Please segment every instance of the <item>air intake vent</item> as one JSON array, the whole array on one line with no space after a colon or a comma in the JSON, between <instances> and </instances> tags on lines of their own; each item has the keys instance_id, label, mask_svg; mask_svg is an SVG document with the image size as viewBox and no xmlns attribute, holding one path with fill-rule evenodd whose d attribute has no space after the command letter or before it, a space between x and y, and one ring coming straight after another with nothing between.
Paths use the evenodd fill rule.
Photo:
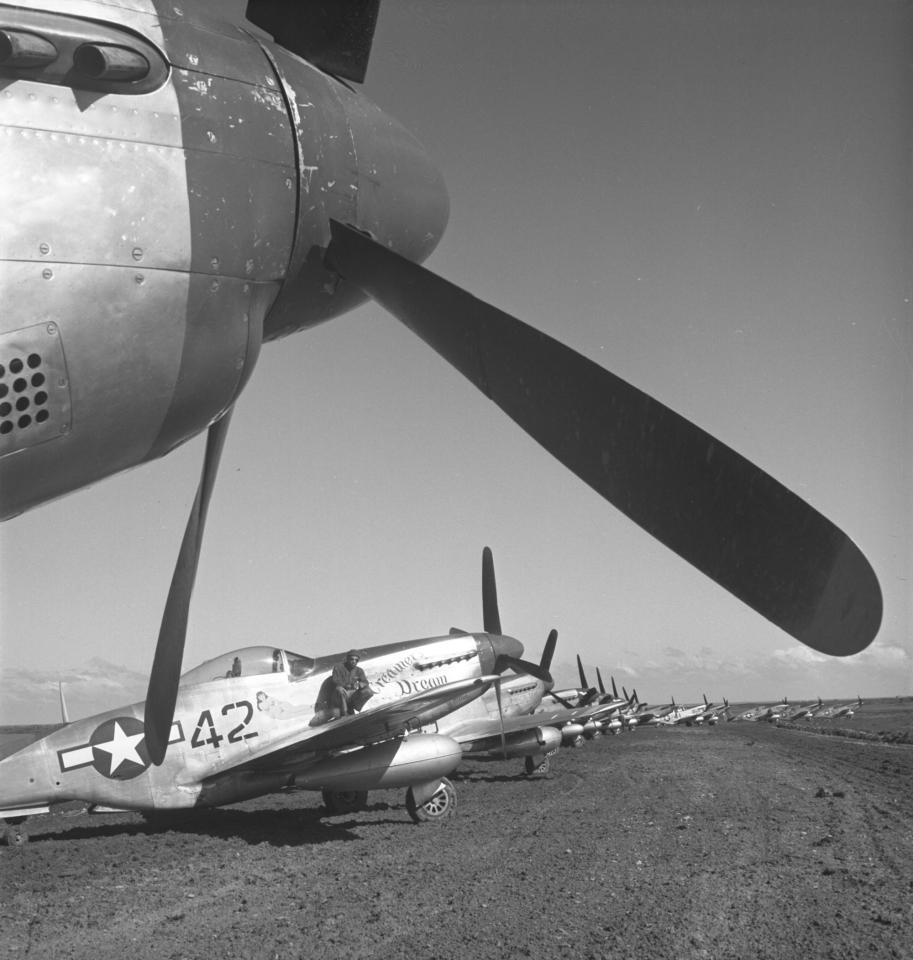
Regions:
<instances>
[{"instance_id":1,"label":"air intake vent","mask_svg":"<svg viewBox=\"0 0 913 960\"><path fill-rule=\"evenodd\" d=\"M69 384L58 326L52 323L36 325L0 335L0 456L59 437L69 431L71 406Z\"/></svg>"}]
</instances>

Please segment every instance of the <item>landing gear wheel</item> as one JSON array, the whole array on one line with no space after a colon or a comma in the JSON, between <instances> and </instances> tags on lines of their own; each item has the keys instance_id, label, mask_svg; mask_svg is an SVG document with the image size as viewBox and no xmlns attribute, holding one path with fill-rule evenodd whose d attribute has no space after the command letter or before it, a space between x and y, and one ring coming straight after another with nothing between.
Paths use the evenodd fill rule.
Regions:
<instances>
[{"instance_id":1,"label":"landing gear wheel","mask_svg":"<svg viewBox=\"0 0 913 960\"><path fill-rule=\"evenodd\" d=\"M423 804L417 804L411 786L406 792L406 805L408 813L415 823L430 822L439 822L454 815L457 804L457 794L455 788L449 779L442 778L440 786L435 794Z\"/></svg>"},{"instance_id":2,"label":"landing gear wheel","mask_svg":"<svg viewBox=\"0 0 913 960\"><path fill-rule=\"evenodd\" d=\"M527 755L524 760L525 772L529 777L536 774L543 775L548 774L550 767L550 757L546 756L541 761L537 762L533 756Z\"/></svg>"},{"instance_id":3,"label":"landing gear wheel","mask_svg":"<svg viewBox=\"0 0 913 960\"><path fill-rule=\"evenodd\" d=\"M322 791L323 802L329 814L333 815L351 813L364 809L367 804L368 791L335 791L326 789Z\"/></svg>"},{"instance_id":4,"label":"landing gear wheel","mask_svg":"<svg viewBox=\"0 0 913 960\"><path fill-rule=\"evenodd\" d=\"M21 846L28 842L28 833L25 823L26 817L8 819L4 825L2 831L2 841L5 846Z\"/></svg>"}]
</instances>

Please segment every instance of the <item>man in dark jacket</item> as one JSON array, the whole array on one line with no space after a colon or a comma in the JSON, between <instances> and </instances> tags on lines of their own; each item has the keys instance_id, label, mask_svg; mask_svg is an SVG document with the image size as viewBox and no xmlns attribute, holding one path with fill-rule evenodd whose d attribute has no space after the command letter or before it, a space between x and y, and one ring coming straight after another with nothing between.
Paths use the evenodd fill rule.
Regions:
<instances>
[{"instance_id":1,"label":"man in dark jacket","mask_svg":"<svg viewBox=\"0 0 913 960\"><path fill-rule=\"evenodd\" d=\"M343 716L360 711L373 694L370 688L364 671L358 664L360 657L358 650L350 650L346 655L344 661L334 666L331 677L333 686L332 706L337 716Z\"/></svg>"}]
</instances>

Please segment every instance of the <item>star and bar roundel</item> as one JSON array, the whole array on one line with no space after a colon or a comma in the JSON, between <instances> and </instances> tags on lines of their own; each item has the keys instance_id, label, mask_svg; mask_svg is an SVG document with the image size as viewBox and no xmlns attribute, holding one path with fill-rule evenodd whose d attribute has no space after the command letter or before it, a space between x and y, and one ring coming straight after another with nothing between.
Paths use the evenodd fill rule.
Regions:
<instances>
[{"instance_id":1,"label":"star and bar roundel","mask_svg":"<svg viewBox=\"0 0 913 960\"><path fill-rule=\"evenodd\" d=\"M100 775L110 779L127 780L141 775L151 764L145 741L145 728L143 722L132 716L122 716L107 720L98 726L90 736L88 743L57 751L61 771L66 772L92 765ZM180 722L174 722L168 744L182 741L184 737Z\"/></svg>"}]
</instances>

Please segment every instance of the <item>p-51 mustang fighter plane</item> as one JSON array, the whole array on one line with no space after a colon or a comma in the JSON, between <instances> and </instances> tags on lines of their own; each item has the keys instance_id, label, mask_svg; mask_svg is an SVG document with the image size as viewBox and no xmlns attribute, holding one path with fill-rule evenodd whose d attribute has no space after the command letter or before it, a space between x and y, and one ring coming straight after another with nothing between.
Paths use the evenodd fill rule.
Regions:
<instances>
[{"instance_id":1,"label":"p-51 mustang fighter plane","mask_svg":"<svg viewBox=\"0 0 913 960\"><path fill-rule=\"evenodd\" d=\"M815 715L821 719L833 719L843 717L852 717L855 711L863 705L862 699L857 694L857 700L852 702L841 705L836 705L824 708Z\"/></svg>"},{"instance_id":2,"label":"p-51 mustang fighter plane","mask_svg":"<svg viewBox=\"0 0 913 960\"><path fill-rule=\"evenodd\" d=\"M360 713L336 717L332 708L332 669L343 655L313 659L282 649L260 646L231 651L183 674L163 764L151 765L142 702L68 724L0 762L0 817L6 821L6 842L19 843L28 837L22 824L27 816L47 812L51 804L69 800L84 800L97 812L117 810L164 811L229 804L291 786L323 791L324 802L333 813L359 806L369 789L407 786L406 807L414 820L440 819L453 813L457 795L447 776L464 754L455 739L439 734L411 733L478 697L508 666L522 672L539 666L519 659L524 648L517 640L496 633L462 634L390 644L365 650L360 663L374 694Z\"/></svg>"},{"instance_id":3,"label":"p-51 mustang fighter plane","mask_svg":"<svg viewBox=\"0 0 913 960\"><path fill-rule=\"evenodd\" d=\"M782 716L781 719L791 722L801 719L809 720L818 715L825 709L823 702L820 697L815 702L795 708L794 710Z\"/></svg>"},{"instance_id":4,"label":"p-51 mustang fighter plane","mask_svg":"<svg viewBox=\"0 0 913 960\"><path fill-rule=\"evenodd\" d=\"M673 698L673 709L656 720L657 724L669 726L683 724L689 726L696 724L701 724L716 706L708 701L704 693L703 703L687 706L676 705Z\"/></svg>"}]
</instances>

